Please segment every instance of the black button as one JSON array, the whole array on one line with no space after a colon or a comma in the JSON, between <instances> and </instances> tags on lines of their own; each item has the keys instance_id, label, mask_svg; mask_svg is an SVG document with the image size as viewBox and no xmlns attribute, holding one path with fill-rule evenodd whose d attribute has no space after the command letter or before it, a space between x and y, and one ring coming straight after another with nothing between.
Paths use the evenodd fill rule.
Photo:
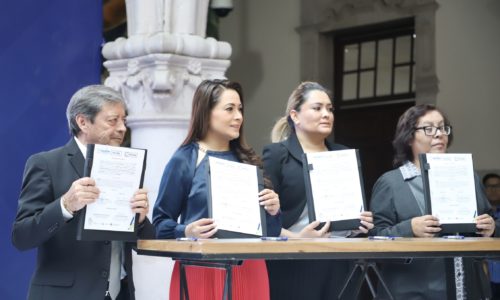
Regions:
<instances>
[{"instance_id":1,"label":"black button","mask_svg":"<svg viewBox=\"0 0 500 300\"><path fill-rule=\"evenodd\" d=\"M101 272L101 277L106 278L106 280L109 276L108 271L104 270Z\"/></svg>"},{"instance_id":2,"label":"black button","mask_svg":"<svg viewBox=\"0 0 500 300\"><path fill-rule=\"evenodd\" d=\"M105 245L109 245L110 243L110 241L105 241L104 243Z\"/></svg>"}]
</instances>

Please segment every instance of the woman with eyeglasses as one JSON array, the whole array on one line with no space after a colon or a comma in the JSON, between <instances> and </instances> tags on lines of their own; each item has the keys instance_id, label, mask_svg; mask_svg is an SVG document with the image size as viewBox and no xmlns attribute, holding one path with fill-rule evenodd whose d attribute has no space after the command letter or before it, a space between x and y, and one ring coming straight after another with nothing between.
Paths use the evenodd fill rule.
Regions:
<instances>
[{"instance_id":1,"label":"woman with eyeglasses","mask_svg":"<svg viewBox=\"0 0 500 300\"><path fill-rule=\"evenodd\" d=\"M376 235L407 237L439 237L441 231L439 219L434 216L426 214L422 178L420 170L419 153L445 153L453 138L452 128L447 118L442 111L433 106L425 104L411 107L399 119L396 130L393 146L395 151L394 164L397 168L382 175L375 184L372 192L371 207L374 217L375 228L370 233ZM447 264L443 258L417 258L404 263L387 261L381 264L382 275L395 299L447 299L447 295L455 296L457 285L460 292L460 285L465 284L466 299L480 299L480 282L474 282L475 278L485 277L483 273L475 274L480 268L475 268L471 259L451 259ZM478 177L476 176L476 191L479 215L476 219L477 235L487 237L497 234L495 220L490 216L491 208L486 198ZM454 271L461 272L462 266L466 277L454 276ZM379 286L380 299L387 299L383 289Z\"/></svg>"}]
</instances>

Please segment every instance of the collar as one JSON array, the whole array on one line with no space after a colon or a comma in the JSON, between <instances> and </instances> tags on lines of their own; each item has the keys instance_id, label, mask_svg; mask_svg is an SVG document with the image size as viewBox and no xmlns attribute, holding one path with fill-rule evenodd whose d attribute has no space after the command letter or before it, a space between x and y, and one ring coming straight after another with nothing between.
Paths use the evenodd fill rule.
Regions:
<instances>
[{"instance_id":1,"label":"collar","mask_svg":"<svg viewBox=\"0 0 500 300\"><path fill-rule=\"evenodd\" d=\"M290 134L288 138L284 141L282 142L283 144L294 158L299 161L302 162L302 156L304 153L303 149L294 130L292 129ZM325 138L325 143L328 150L332 150L333 148L332 144L326 139Z\"/></svg>"},{"instance_id":2,"label":"collar","mask_svg":"<svg viewBox=\"0 0 500 300\"><path fill-rule=\"evenodd\" d=\"M79 140L74 137L69 140L69 141L64 147L68 158L70 163L72 166L74 170L79 177L83 177L84 173L83 171L84 167L85 161L84 155L85 151L82 152L82 150L79 145ZM82 144L82 145L85 149L87 147Z\"/></svg>"},{"instance_id":3,"label":"collar","mask_svg":"<svg viewBox=\"0 0 500 300\"><path fill-rule=\"evenodd\" d=\"M87 146L85 145L80 141L79 140L75 135L74 138L74 139L76 143L84 158L86 158Z\"/></svg>"},{"instance_id":4,"label":"collar","mask_svg":"<svg viewBox=\"0 0 500 300\"><path fill-rule=\"evenodd\" d=\"M406 161L406 163L399 167L400 170L405 181L408 180L412 179L416 177L421 176L421 173L419 169L411 162L410 161Z\"/></svg>"}]
</instances>

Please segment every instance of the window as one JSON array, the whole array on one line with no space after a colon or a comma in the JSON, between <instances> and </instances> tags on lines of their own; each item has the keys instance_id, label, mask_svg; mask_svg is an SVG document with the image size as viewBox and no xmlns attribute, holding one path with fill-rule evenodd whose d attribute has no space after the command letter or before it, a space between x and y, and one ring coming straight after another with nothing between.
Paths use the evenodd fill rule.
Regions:
<instances>
[{"instance_id":1,"label":"window","mask_svg":"<svg viewBox=\"0 0 500 300\"><path fill-rule=\"evenodd\" d=\"M344 107L386 103L392 101L407 99L413 101L415 96L415 69L414 50L415 40L414 23L413 18L342 30L334 33L335 68L334 85L334 96L337 106Z\"/></svg>"}]
</instances>

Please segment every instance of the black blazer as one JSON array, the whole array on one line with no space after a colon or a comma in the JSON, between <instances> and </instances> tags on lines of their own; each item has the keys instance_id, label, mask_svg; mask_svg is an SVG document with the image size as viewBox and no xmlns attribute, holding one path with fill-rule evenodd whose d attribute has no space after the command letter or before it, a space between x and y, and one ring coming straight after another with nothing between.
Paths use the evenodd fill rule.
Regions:
<instances>
[{"instance_id":1,"label":"black blazer","mask_svg":"<svg viewBox=\"0 0 500 300\"><path fill-rule=\"evenodd\" d=\"M46 152L35 154L28 159L24 171L22 187L18 204L18 209L12 232L12 242L17 249L24 250L38 247L36 267L31 280L28 299L59 299L86 300L91 299L102 300L107 289L111 252L111 243L107 241L76 241L77 223L76 217L65 223L60 206L60 198L70 187L72 182L83 176L84 158L73 138L65 146ZM134 300L134 288L132 277L131 244L127 243L126 247L125 268L129 277L130 293ZM141 238L154 238L154 228L147 218L141 227L139 234Z\"/></svg>"},{"instance_id":2,"label":"black blazer","mask_svg":"<svg viewBox=\"0 0 500 300\"><path fill-rule=\"evenodd\" d=\"M280 197L281 214L283 227L288 228L297 222L307 202L303 172L302 155L304 152L294 131L293 130L288 139L282 142L270 144L265 146L263 152L263 161L265 173L272 181L274 190ZM331 151L348 149L346 146L338 144L332 144L326 141L327 148Z\"/></svg>"}]
</instances>

